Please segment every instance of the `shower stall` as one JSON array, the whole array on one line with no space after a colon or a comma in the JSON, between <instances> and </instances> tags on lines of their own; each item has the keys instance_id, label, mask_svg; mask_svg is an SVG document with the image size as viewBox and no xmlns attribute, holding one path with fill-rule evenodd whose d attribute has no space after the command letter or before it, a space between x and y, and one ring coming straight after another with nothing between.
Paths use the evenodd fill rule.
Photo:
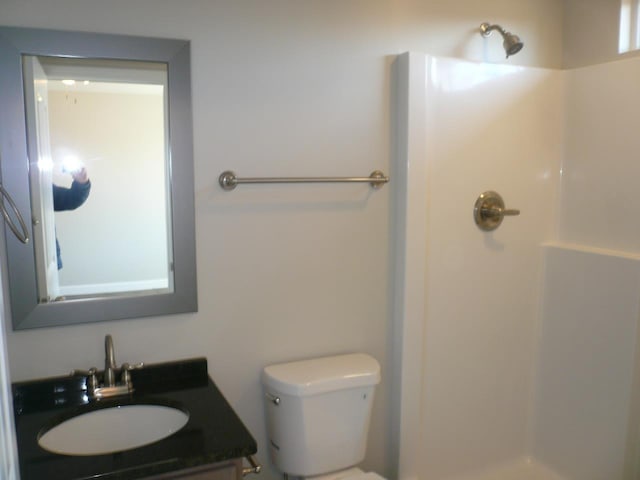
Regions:
<instances>
[{"instance_id":1,"label":"shower stall","mask_svg":"<svg viewBox=\"0 0 640 480\"><path fill-rule=\"evenodd\" d=\"M394 189L394 244L395 268L394 323L396 441L400 480L638 480L640 476L640 229L639 164L635 159L640 140L633 126L640 99L636 78L640 78L640 57L570 71L478 63L409 53L399 56L394 65L395 140ZM489 190L500 193L508 209L518 209L521 215L505 217L496 230L482 231L473 220L477 197Z\"/></svg>"}]
</instances>

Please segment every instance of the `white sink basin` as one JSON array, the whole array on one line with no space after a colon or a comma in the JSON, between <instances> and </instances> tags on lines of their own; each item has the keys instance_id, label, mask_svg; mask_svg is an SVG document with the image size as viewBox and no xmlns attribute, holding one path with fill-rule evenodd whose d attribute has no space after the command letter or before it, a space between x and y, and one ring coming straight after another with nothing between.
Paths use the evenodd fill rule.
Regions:
<instances>
[{"instance_id":1,"label":"white sink basin","mask_svg":"<svg viewBox=\"0 0 640 480\"><path fill-rule=\"evenodd\" d=\"M60 454L80 456L105 454L123 451L147 445L172 435L185 426L189 418L189 414L179 409L165 406L144 404L120 406L93 411L64 421L41 435L37 443L47 451Z\"/></svg>"}]
</instances>

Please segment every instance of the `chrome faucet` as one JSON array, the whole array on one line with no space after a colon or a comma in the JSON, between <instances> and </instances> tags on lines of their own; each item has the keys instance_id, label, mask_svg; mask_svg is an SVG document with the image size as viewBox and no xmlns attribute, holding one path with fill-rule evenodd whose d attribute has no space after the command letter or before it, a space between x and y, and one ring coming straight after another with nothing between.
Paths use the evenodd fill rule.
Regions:
<instances>
[{"instance_id":1,"label":"chrome faucet","mask_svg":"<svg viewBox=\"0 0 640 480\"><path fill-rule=\"evenodd\" d=\"M114 350L113 341L111 335L106 335L105 340L105 358L104 381L104 387L111 387L115 386L115 374L116 366Z\"/></svg>"},{"instance_id":2,"label":"chrome faucet","mask_svg":"<svg viewBox=\"0 0 640 480\"><path fill-rule=\"evenodd\" d=\"M130 372L131 370L144 367L142 363L131 365L124 362L120 368L116 366L113 341L111 335L105 335L105 365L102 385L98 381L98 374L97 369L92 368L87 371L75 370L71 372L71 375L81 375L87 377L87 389L90 397L97 399L129 394L134 390L132 385ZM117 382L116 378L117 372L121 372L120 382Z\"/></svg>"}]
</instances>

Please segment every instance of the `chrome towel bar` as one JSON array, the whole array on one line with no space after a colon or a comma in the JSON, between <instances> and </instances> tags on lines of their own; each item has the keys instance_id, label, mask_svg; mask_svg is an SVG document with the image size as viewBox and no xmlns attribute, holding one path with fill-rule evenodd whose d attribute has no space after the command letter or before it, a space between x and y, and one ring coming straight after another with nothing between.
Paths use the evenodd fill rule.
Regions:
<instances>
[{"instance_id":1,"label":"chrome towel bar","mask_svg":"<svg viewBox=\"0 0 640 480\"><path fill-rule=\"evenodd\" d=\"M389 177L385 176L383 172L376 170L368 177L273 177L251 178L238 178L234 172L230 171L223 172L219 177L219 183L222 189L229 191L234 189L239 184L279 183L369 183L372 188L378 189L382 187L384 183L389 182Z\"/></svg>"}]
</instances>

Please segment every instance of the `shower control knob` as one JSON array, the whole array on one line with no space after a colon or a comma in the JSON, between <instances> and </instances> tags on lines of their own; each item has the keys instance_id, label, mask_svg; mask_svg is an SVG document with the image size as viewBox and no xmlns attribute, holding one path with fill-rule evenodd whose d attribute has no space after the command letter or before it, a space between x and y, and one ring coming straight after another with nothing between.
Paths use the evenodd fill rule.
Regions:
<instances>
[{"instance_id":1,"label":"shower control knob","mask_svg":"<svg viewBox=\"0 0 640 480\"><path fill-rule=\"evenodd\" d=\"M502 215L507 216L515 216L520 215L520 210L516 209L504 209L506 210L502 210Z\"/></svg>"},{"instance_id":2,"label":"shower control knob","mask_svg":"<svg viewBox=\"0 0 640 480\"><path fill-rule=\"evenodd\" d=\"M505 209L497 207L490 207L486 208L481 208L481 215L485 217L491 217L512 216L516 216L520 214L520 211L516 209Z\"/></svg>"},{"instance_id":3,"label":"shower control knob","mask_svg":"<svg viewBox=\"0 0 640 480\"><path fill-rule=\"evenodd\" d=\"M484 231L491 231L496 229L502 222L505 216L515 216L520 214L520 210L516 209L506 209L503 199L497 192L491 191L486 191L479 196L474 207L474 219L479 228Z\"/></svg>"}]
</instances>

